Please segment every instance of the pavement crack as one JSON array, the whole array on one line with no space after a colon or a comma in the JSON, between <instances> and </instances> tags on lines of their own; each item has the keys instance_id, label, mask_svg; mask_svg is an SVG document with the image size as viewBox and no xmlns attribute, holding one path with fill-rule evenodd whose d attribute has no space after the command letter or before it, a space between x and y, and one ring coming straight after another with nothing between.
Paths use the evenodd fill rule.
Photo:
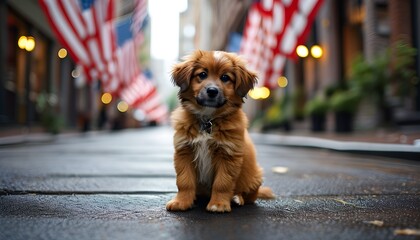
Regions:
<instances>
[{"instance_id":1,"label":"pavement crack","mask_svg":"<svg viewBox=\"0 0 420 240\"><path fill-rule=\"evenodd\" d=\"M15 190L1 189L0 192L0 196L17 195L44 195L57 196L78 195L163 195L176 193L176 191L44 191L22 190Z\"/></svg>"},{"instance_id":2,"label":"pavement crack","mask_svg":"<svg viewBox=\"0 0 420 240\"><path fill-rule=\"evenodd\" d=\"M173 174L49 174L48 177L59 178L174 178L177 177Z\"/></svg>"}]
</instances>

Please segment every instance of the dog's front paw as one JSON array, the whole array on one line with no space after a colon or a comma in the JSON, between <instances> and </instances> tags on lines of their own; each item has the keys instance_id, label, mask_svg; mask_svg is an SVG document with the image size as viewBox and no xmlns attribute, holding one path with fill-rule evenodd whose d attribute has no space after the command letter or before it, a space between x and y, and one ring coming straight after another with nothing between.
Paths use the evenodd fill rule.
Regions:
<instances>
[{"instance_id":1,"label":"dog's front paw","mask_svg":"<svg viewBox=\"0 0 420 240\"><path fill-rule=\"evenodd\" d=\"M221 212L219 213L227 212L231 212L231 209L230 202L213 202L211 201L207 206L207 211L214 212Z\"/></svg>"},{"instance_id":2,"label":"dog's front paw","mask_svg":"<svg viewBox=\"0 0 420 240\"><path fill-rule=\"evenodd\" d=\"M166 204L166 209L169 211L185 211L191 208L192 207L192 203L187 202L178 200L179 199L175 198L171 200Z\"/></svg>"}]
</instances>

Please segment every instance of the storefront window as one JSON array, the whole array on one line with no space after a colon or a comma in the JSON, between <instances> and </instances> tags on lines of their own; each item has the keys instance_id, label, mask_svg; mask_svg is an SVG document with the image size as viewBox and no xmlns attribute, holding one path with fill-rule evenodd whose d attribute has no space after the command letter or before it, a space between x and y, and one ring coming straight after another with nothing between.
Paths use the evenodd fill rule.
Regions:
<instances>
[{"instance_id":1,"label":"storefront window","mask_svg":"<svg viewBox=\"0 0 420 240\"><path fill-rule=\"evenodd\" d=\"M6 93L6 100L8 103L6 106L6 112L9 118L20 124L25 124L38 121L39 119L36 109L36 101L40 93L46 91L47 87L47 49L46 39L35 29L13 13L9 11L7 21L8 32L7 55L7 60L6 67L7 77L5 85ZM35 46L25 47L25 44L30 44Z\"/></svg>"}]
</instances>

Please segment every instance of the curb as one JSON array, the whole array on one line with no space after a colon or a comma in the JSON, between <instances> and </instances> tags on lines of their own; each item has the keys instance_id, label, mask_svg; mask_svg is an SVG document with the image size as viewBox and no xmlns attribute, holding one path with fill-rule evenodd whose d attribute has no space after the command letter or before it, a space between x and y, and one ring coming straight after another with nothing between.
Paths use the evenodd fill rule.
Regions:
<instances>
[{"instance_id":1,"label":"curb","mask_svg":"<svg viewBox=\"0 0 420 240\"><path fill-rule=\"evenodd\" d=\"M16 135L8 136L4 137L0 137L0 147L4 147L17 145L28 144L42 144L54 142L59 140L77 136L87 136L97 134L99 133L97 132L82 133L76 132L70 132L66 133L55 134L45 133L32 133Z\"/></svg>"},{"instance_id":2,"label":"curb","mask_svg":"<svg viewBox=\"0 0 420 240\"><path fill-rule=\"evenodd\" d=\"M33 143L45 143L54 141L55 138L56 140L56 136L52 135L44 134L25 134L23 135L19 135L3 137L0 138L0 147L7 146L22 144Z\"/></svg>"},{"instance_id":3,"label":"curb","mask_svg":"<svg viewBox=\"0 0 420 240\"><path fill-rule=\"evenodd\" d=\"M293 147L299 147L318 148L342 152L357 153L361 153L374 155L413 160L420 160L420 140L416 140L414 145L402 144L376 143L349 141L341 141L318 138L314 137L292 136L285 136L270 134L265 134L251 133L252 138L259 143L269 145Z\"/></svg>"},{"instance_id":4,"label":"curb","mask_svg":"<svg viewBox=\"0 0 420 240\"><path fill-rule=\"evenodd\" d=\"M84 132L72 131L60 133L55 135L50 133L31 133L1 137L0 138L0 147L4 147L16 145L27 144L40 144L49 143L73 137L89 137L104 134L108 134L116 132L122 132L126 130L112 131L114 130L91 130L93 131ZM129 130L131 129L126 129Z\"/></svg>"}]
</instances>

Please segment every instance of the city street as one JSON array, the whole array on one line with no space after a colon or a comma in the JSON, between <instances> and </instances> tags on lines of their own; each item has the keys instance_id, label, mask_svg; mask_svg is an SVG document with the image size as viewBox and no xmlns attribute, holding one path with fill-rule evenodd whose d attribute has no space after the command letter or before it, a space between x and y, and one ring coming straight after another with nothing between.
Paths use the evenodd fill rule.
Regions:
<instances>
[{"instance_id":1,"label":"city street","mask_svg":"<svg viewBox=\"0 0 420 240\"><path fill-rule=\"evenodd\" d=\"M83 135L58 136L54 141L24 143L0 147L0 239L248 239L415 239L420 237L420 161L415 161L343 152L314 148L292 147L260 140L261 134L253 133L257 150L258 160L265 172L265 185L270 186L278 197L272 201L257 201L256 204L233 208L231 213L217 214L205 212L206 201L198 201L194 208L186 212L167 212L164 205L177 193L173 163L172 131L168 126L115 132L100 132Z\"/></svg>"}]
</instances>

